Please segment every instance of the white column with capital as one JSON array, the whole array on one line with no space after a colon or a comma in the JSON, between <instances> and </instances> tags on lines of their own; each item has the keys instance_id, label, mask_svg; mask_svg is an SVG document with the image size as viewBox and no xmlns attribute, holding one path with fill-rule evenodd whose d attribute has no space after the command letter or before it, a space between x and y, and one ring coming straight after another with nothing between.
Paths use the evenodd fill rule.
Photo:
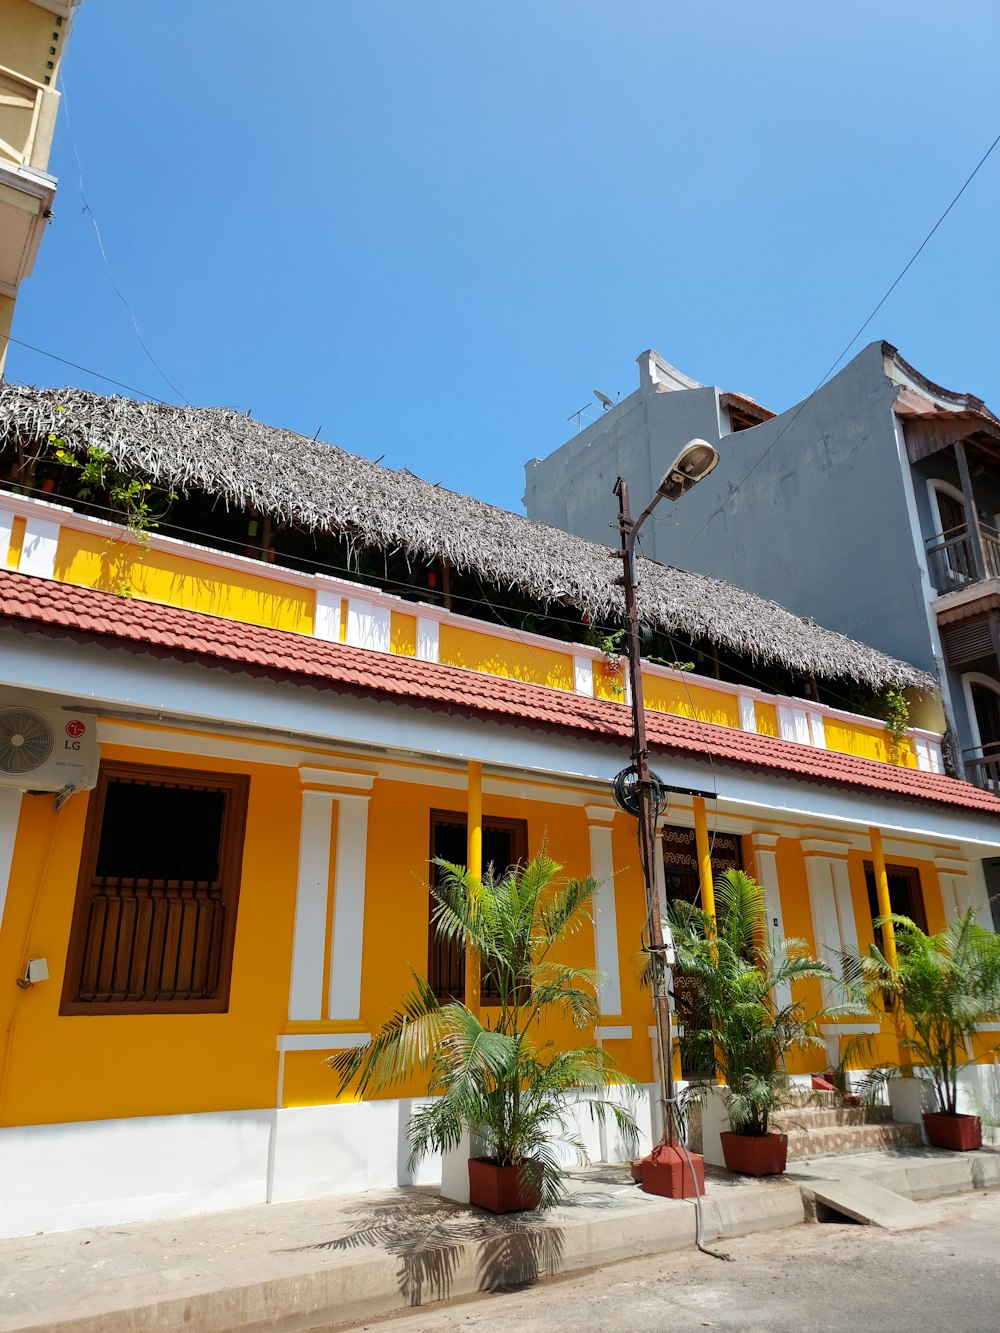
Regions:
<instances>
[{"instance_id":1,"label":"white column with capital","mask_svg":"<svg viewBox=\"0 0 1000 1333\"><path fill-rule=\"evenodd\" d=\"M811 911L817 956L827 963L838 976L843 975L839 956L841 952L857 951L858 937L848 872L847 856L850 845L831 839L813 838L802 840L800 844L804 853ZM828 983L823 984L824 1003L836 1003L839 997Z\"/></svg>"},{"instance_id":2,"label":"white column with capital","mask_svg":"<svg viewBox=\"0 0 1000 1333\"><path fill-rule=\"evenodd\" d=\"M764 895L768 939L772 943L785 939L785 933L776 859L777 834L756 832L751 835L757 877ZM791 1003L791 989L786 983L775 989L775 1003L778 1008L783 1008Z\"/></svg>"},{"instance_id":3,"label":"white column with capital","mask_svg":"<svg viewBox=\"0 0 1000 1333\"><path fill-rule=\"evenodd\" d=\"M598 884L594 897L595 960L597 969L605 976L599 987L599 1002L601 1015L621 1015L621 989L613 856L612 851L612 826L615 815L614 807L587 805L585 809L588 825L590 848L591 876Z\"/></svg>"},{"instance_id":4,"label":"white column with capital","mask_svg":"<svg viewBox=\"0 0 1000 1333\"><path fill-rule=\"evenodd\" d=\"M328 1016L331 1020L358 1021L360 1013L369 795L337 793L336 799L339 807L331 946L330 987L328 999Z\"/></svg>"},{"instance_id":5,"label":"white column with capital","mask_svg":"<svg viewBox=\"0 0 1000 1333\"><path fill-rule=\"evenodd\" d=\"M303 767L299 771L303 786L298 870L288 1017L291 1022L313 1021L354 1022L360 1020L360 1002L369 794L374 782L373 774ZM324 995L324 974L328 949L330 959L328 992ZM331 875L331 855L336 828L336 855Z\"/></svg>"}]
</instances>

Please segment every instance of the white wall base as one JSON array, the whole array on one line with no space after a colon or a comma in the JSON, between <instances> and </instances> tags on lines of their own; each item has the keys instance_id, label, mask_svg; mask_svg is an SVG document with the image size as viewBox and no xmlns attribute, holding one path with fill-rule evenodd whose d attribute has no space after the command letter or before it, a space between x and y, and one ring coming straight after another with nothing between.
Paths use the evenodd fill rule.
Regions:
<instances>
[{"instance_id":1,"label":"white wall base","mask_svg":"<svg viewBox=\"0 0 1000 1333\"><path fill-rule=\"evenodd\" d=\"M8 1236L181 1216L205 1211L234 1208L264 1202L271 1113L263 1110L123 1119L0 1129L0 1235Z\"/></svg>"},{"instance_id":2,"label":"white wall base","mask_svg":"<svg viewBox=\"0 0 1000 1333\"><path fill-rule=\"evenodd\" d=\"M362 1103L136 1118L0 1129L0 1237L180 1217L271 1202L282 1202L441 1181L441 1157L427 1157L412 1172L408 1167L407 1121L420 1102L416 1099L387 1099ZM602 1128L582 1105L573 1113L573 1124L592 1162L624 1160L631 1153L610 1117ZM650 1151L653 1089L639 1088L634 1110L640 1126L639 1154ZM468 1184L466 1158L455 1168ZM567 1165L578 1166L575 1153L565 1152Z\"/></svg>"},{"instance_id":3,"label":"white wall base","mask_svg":"<svg viewBox=\"0 0 1000 1333\"><path fill-rule=\"evenodd\" d=\"M710 1089L705 1093L702 1103L702 1154L705 1164L724 1167L725 1163L721 1141L721 1133L729 1131L730 1126L726 1103L721 1092Z\"/></svg>"}]
</instances>

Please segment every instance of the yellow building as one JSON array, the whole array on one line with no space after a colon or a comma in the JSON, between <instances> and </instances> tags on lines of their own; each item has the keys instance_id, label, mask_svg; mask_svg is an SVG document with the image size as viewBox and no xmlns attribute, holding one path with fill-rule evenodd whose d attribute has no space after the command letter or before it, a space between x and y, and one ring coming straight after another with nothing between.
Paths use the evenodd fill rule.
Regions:
<instances>
[{"instance_id":1,"label":"yellow building","mask_svg":"<svg viewBox=\"0 0 1000 1333\"><path fill-rule=\"evenodd\" d=\"M52 215L57 182L47 171L59 100L56 79L77 0L0 0L0 373L1 377L20 283L31 273L48 218Z\"/></svg>"},{"instance_id":2,"label":"yellow building","mask_svg":"<svg viewBox=\"0 0 1000 1333\"><path fill-rule=\"evenodd\" d=\"M480 808L486 858L503 866L546 847L568 872L599 881L593 932L568 947L603 973L600 1025L593 1034L644 1087L645 1139L655 1134L650 1001L635 979L644 905L632 820L614 807L610 780L628 761L630 722L619 669L582 620L614 622L614 558L603 549L241 416L8 386L0 392L0 1065L0 1162L6 1234L114 1222L386 1186L409 1180L403 1130L421 1086L367 1104L338 1098L326 1056L365 1041L395 1006L415 967L444 995L463 991L462 961L438 950L429 931L428 860L461 849ZM640 563L644 611L720 672L719 678L652 662L644 670L653 766L677 793L661 822L658 871L670 896L697 895L696 836L712 841L715 867L742 863L763 883L775 932L805 938L824 957L872 940L872 873L884 853L894 903L934 928L971 905L990 922L982 859L1000 854L1000 799L942 773L941 736L929 727L893 739L877 720L822 701L823 681L905 685L933 719L932 683L911 669L720 583ZM105 487L81 499L78 474L53 454L107 449ZM158 527L111 496L124 475L147 478ZM779 694L731 674L806 671L808 695ZM867 1023L830 1025L824 1068ZM593 1157L616 1158L620 1144L588 1130ZM716 655L699 651L701 625L712 625ZM354 572L332 569L347 543Z\"/></svg>"}]
</instances>

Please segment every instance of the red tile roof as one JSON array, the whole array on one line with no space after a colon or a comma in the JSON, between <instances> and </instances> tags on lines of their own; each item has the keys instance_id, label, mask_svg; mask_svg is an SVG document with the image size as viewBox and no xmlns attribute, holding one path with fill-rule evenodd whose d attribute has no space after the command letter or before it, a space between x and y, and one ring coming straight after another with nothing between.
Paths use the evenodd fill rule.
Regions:
<instances>
[{"instance_id":1,"label":"red tile roof","mask_svg":"<svg viewBox=\"0 0 1000 1333\"><path fill-rule=\"evenodd\" d=\"M286 631L276 630L0 570L0 624L157 656L174 658L355 695L516 725L592 738L624 747L631 734L630 715L623 705L538 685L346 646ZM1000 816L1000 798L949 777L895 766L695 720L651 712L647 714L650 746L655 751L769 772L797 779L863 789L879 795L926 801Z\"/></svg>"}]
</instances>

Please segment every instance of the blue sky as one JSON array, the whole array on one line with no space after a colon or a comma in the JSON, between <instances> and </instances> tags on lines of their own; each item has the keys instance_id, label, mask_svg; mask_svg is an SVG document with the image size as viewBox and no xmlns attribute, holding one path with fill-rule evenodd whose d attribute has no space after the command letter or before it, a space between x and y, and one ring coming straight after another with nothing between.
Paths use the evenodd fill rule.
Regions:
<instances>
[{"instance_id":1,"label":"blue sky","mask_svg":"<svg viewBox=\"0 0 1000 1333\"><path fill-rule=\"evenodd\" d=\"M72 132L113 271L159 364L191 403L250 407L255 415L512 508L520 508L525 460L555 448L573 432L566 418L598 389L625 396L637 386L636 354L650 345L690 375L783 409L809 392L887 287L1000 129L995 57L1000 38L996 0L795 2L479 0L310 0L84 0L63 65ZM884 336L929 377L1000 406L999 147L860 343ZM144 354L106 274L82 203L66 119L61 119L50 168L61 178L55 218L19 302L13 335L139 389L177 401ZM111 390L109 385L12 345L6 369L10 379Z\"/></svg>"}]
</instances>

